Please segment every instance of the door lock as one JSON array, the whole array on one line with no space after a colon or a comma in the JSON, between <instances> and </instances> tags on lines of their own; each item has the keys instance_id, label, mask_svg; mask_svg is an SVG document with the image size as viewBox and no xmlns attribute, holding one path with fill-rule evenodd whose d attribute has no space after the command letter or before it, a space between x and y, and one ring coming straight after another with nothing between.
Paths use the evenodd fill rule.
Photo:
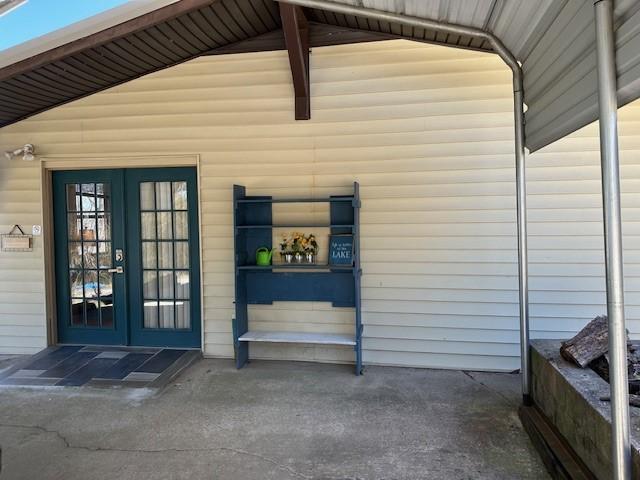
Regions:
<instances>
[{"instance_id":1,"label":"door lock","mask_svg":"<svg viewBox=\"0 0 640 480\"><path fill-rule=\"evenodd\" d=\"M115 261L117 262L121 262L124 260L124 256L123 249L115 249Z\"/></svg>"},{"instance_id":2,"label":"door lock","mask_svg":"<svg viewBox=\"0 0 640 480\"><path fill-rule=\"evenodd\" d=\"M108 271L107 269L108 273L113 273L122 274L124 271L122 266L117 266L119 267L108 269Z\"/></svg>"}]
</instances>

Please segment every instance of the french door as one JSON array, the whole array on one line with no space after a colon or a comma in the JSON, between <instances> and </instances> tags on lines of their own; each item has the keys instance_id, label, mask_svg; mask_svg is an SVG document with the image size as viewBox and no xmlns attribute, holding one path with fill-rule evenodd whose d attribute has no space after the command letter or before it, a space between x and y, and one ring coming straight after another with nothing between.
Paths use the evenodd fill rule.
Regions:
<instances>
[{"instance_id":1,"label":"french door","mask_svg":"<svg viewBox=\"0 0 640 480\"><path fill-rule=\"evenodd\" d=\"M62 171L53 173L53 184L58 342L62 343L183 347L199 347L201 343L199 247L198 231L196 171L192 168L164 168L160 169L129 169Z\"/></svg>"}]
</instances>

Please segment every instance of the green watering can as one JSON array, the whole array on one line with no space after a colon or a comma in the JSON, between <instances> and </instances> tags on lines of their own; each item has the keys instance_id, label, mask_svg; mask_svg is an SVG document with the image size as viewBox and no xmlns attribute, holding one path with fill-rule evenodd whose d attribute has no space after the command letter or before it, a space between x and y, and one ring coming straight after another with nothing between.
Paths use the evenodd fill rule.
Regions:
<instances>
[{"instance_id":1,"label":"green watering can","mask_svg":"<svg viewBox=\"0 0 640 480\"><path fill-rule=\"evenodd\" d=\"M271 262L273 250L269 250L268 248L264 247L259 247L256 252L256 264L260 266L270 266Z\"/></svg>"}]
</instances>

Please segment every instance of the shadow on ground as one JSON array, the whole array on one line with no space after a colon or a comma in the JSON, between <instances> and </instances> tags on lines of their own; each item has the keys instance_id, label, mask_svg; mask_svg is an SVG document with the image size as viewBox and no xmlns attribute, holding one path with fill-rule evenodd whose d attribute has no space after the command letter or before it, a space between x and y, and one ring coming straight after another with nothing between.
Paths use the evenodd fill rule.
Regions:
<instances>
[{"instance_id":1,"label":"shadow on ground","mask_svg":"<svg viewBox=\"0 0 640 480\"><path fill-rule=\"evenodd\" d=\"M46 388L30 389L10 387L0 388L0 440L3 464L1 479L195 479L238 480L269 479L544 479L548 478L517 417L519 379L518 375L381 367L369 367L363 377L353 376L351 366L259 361L237 372L228 360L200 360L160 393L145 390L70 388Z\"/></svg>"}]
</instances>

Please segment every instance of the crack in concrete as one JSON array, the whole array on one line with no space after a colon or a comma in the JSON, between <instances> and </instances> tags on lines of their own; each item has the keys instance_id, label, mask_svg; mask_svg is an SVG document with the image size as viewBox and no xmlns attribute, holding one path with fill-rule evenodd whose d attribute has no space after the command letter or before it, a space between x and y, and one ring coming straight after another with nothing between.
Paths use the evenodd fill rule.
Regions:
<instances>
[{"instance_id":1,"label":"crack in concrete","mask_svg":"<svg viewBox=\"0 0 640 480\"><path fill-rule=\"evenodd\" d=\"M57 430L48 429L38 425L30 425L10 424L0 423L0 427L26 429L36 430L43 433L54 435L64 444L65 448L94 452L113 452L132 453L159 454L171 452L180 453L192 453L224 451L252 457L271 464L277 468L286 471L295 477L310 480L314 477L301 473L286 465L277 462L277 461L263 455L243 450L230 447L181 448L147 449L130 449L106 447L94 446L72 445L66 437L62 433Z\"/></svg>"},{"instance_id":2,"label":"crack in concrete","mask_svg":"<svg viewBox=\"0 0 640 480\"><path fill-rule=\"evenodd\" d=\"M488 391L501 398L507 405L512 406L516 404L513 401L503 394L498 390L488 385L481 381L476 378L468 371L461 370L461 374L462 373L474 382L482 386Z\"/></svg>"}]
</instances>

